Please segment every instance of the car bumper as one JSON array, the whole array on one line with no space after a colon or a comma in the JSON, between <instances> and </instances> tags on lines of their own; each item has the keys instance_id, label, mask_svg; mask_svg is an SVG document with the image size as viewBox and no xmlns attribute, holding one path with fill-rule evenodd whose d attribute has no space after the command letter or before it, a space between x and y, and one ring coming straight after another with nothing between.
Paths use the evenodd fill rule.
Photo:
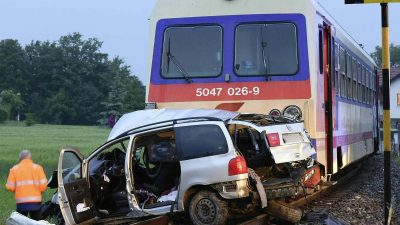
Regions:
<instances>
[{"instance_id":1,"label":"car bumper","mask_svg":"<svg viewBox=\"0 0 400 225\"><path fill-rule=\"evenodd\" d=\"M213 186L224 199L233 199L244 198L249 196L250 190L247 179L242 179L236 181L220 183Z\"/></svg>"}]
</instances>

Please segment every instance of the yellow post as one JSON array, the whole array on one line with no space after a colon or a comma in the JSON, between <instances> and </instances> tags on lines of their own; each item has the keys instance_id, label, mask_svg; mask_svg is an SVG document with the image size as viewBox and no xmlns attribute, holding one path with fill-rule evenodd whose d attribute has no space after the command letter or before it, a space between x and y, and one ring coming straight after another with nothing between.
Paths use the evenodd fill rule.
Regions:
<instances>
[{"instance_id":1,"label":"yellow post","mask_svg":"<svg viewBox=\"0 0 400 225\"><path fill-rule=\"evenodd\" d=\"M382 19L382 64L383 92L383 125L384 147L384 189L385 211L385 225L389 225L391 222L391 214L390 216L391 208L391 129L390 106L390 58L389 35L388 8L388 3L381 3Z\"/></svg>"}]
</instances>

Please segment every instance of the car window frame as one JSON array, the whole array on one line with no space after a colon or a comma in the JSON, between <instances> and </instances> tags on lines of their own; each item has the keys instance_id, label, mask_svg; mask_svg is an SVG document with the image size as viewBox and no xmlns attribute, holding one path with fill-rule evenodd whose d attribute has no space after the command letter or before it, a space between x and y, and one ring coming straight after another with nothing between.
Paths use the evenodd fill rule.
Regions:
<instances>
[{"instance_id":1,"label":"car window frame","mask_svg":"<svg viewBox=\"0 0 400 225\"><path fill-rule=\"evenodd\" d=\"M189 127L205 125L211 125L218 126L225 138L226 146L226 152L222 153L215 154L207 156L193 157L188 159L184 159L180 154L180 152L177 141L176 142L177 146L177 150L178 160L181 161L186 161L198 159L200 158L213 157L230 154L232 146L234 149L234 144L232 139L227 128L226 127L224 122L206 121L208 122L197 122L189 123L175 124L173 129L181 127ZM177 139L178 134L176 133L175 132L176 138L174 139Z\"/></svg>"}]
</instances>

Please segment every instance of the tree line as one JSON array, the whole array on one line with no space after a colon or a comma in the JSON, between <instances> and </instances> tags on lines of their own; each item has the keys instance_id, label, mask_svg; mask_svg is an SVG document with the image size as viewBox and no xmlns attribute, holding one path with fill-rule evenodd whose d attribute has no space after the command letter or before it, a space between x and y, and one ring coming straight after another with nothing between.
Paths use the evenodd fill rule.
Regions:
<instances>
[{"instance_id":1,"label":"tree line","mask_svg":"<svg viewBox=\"0 0 400 225\"><path fill-rule=\"evenodd\" d=\"M391 67L400 67L400 45L396 45L392 43L391 45L390 43L390 63ZM381 68L382 62L382 49L380 46L376 46L374 52L370 54L371 56L375 61L378 67Z\"/></svg>"},{"instance_id":2,"label":"tree line","mask_svg":"<svg viewBox=\"0 0 400 225\"><path fill-rule=\"evenodd\" d=\"M102 42L95 38L84 39L78 32L60 37L58 41L33 41L24 47L16 40L9 39L0 41L0 115L5 112L10 120L19 116L32 115L39 123L93 125L94 124L105 124L108 117L112 114L117 117L126 112L137 110L144 108L145 88L141 81L135 76L121 58L117 57L110 59L107 53L101 52Z\"/></svg>"}]
</instances>

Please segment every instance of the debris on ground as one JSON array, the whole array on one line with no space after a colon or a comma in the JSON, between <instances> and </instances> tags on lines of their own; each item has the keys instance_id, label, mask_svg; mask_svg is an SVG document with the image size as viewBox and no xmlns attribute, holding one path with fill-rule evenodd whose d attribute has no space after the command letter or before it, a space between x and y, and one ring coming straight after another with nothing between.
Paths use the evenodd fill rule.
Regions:
<instances>
[{"instance_id":1,"label":"debris on ground","mask_svg":"<svg viewBox=\"0 0 400 225\"><path fill-rule=\"evenodd\" d=\"M28 225L26 224L33 225L53 225L48 222L43 220L39 221L33 220L17 212L13 212L10 217L6 220L6 225Z\"/></svg>"},{"instance_id":2,"label":"debris on ground","mask_svg":"<svg viewBox=\"0 0 400 225\"><path fill-rule=\"evenodd\" d=\"M349 224L340 219L334 218L330 216L329 215L329 214L324 211L322 212L311 212L306 215L301 222L297 223L297 225L310 225L314 224L325 225L349 225Z\"/></svg>"}]
</instances>

